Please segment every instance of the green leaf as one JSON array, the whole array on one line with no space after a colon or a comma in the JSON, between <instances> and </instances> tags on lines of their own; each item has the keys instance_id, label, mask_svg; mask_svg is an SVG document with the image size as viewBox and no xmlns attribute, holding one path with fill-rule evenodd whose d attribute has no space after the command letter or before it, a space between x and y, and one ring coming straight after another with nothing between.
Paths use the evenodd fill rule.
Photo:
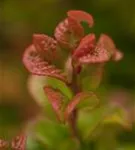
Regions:
<instances>
[{"instance_id":1,"label":"green leaf","mask_svg":"<svg viewBox=\"0 0 135 150\"><path fill-rule=\"evenodd\" d=\"M55 123L45 119L44 119L37 121L37 122L34 126L30 127L30 131L34 138L41 142L46 147L50 149L56 149L56 148L60 150L69 150L67 149L75 150L77 146L77 145L76 141L72 138L70 134L67 126L60 124Z\"/></svg>"},{"instance_id":2,"label":"green leaf","mask_svg":"<svg viewBox=\"0 0 135 150\"><path fill-rule=\"evenodd\" d=\"M81 88L85 91L88 91L95 90L99 85L101 81L103 73L103 64L96 64L91 65L84 65L83 64L82 69L79 75L78 76L78 83L83 87Z\"/></svg>"},{"instance_id":3,"label":"green leaf","mask_svg":"<svg viewBox=\"0 0 135 150\"><path fill-rule=\"evenodd\" d=\"M54 78L49 77L39 76L32 75L29 80L28 84L29 90L30 92L33 97L37 102L43 109L44 114L49 118L53 120L57 121L56 115L51 104L48 99L44 91L43 87L48 86L59 91L63 96L64 94L65 99L63 99L64 103L67 103L67 99L68 101L72 99L73 95L71 91L64 82L61 81Z\"/></svg>"},{"instance_id":4,"label":"green leaf","mask_svg":"<svg viewBox=\"0 0 135 150\"><path fill-rule=\"evenodd\" d=\"M46 146L46 145L43 144L39 141L35 139L31 136L28 136L27 139L26 149L29 150L36 150L40 149L41 150L45 150Z\"/></svg>"},{"instance_id":5,"label":"green leaf","mask_svg":"<svg viewBox=\"0 0 135 150\"><path fill-rule=\"evenodd\" d=\"M94 133L95 135L98 128L99 128L106 113L106 108L102 106L102 107L94 109L93 111L80 111L78 115L77 126L80 133L83 139L88 140L94 136Z\"/></svg>"},{"instance_id":6,"label":"green leaf","mask_svg":"<svg viewBox=\"0 0 135 150\"><path fill-rule=\"evenodd\" d=\"M65 111L65 118L67 119L71 117L72 116L72 112L76 109L79 111L80 110L84 110L88 111L96 107L99 102L99 101L96 95L92 92L82 92L78 93L75 97L73 97L72 101L70 101Z\"/></svg>"},{"instance_id":7,"label":"green leaf","mask_svg":"<svg viewBox=\"0 0 135 150\"><path fill-rule=\"evenodd\" d=\"M64 115L63 117L64 111L64 110L69 100L58 90L48 86L45 86L44 89L46 95L48 99L48 100L52 106L53 109L56 114L57 117L59 121L63 122L64 120Z\"/></svg>"},{"instance_id":8,"label":"green leaf","mask_svg":"<svg viewBox=\"0 0 135 150\"><path fill-rule=\"evenodd\" d=\"M130 129L132 128L132 124L130 120L129 119L128 111L127 110L122 108L123 107L117 107L115 108L110 108L110 111L104 119L103 122L103 124L106 124L119 125L125 128L126 129Z\"/></svg>"},{"instance_id":9,"label":"green leaf","mask_svg":"<svg viewBox=\"0 0 135 150\"><path fill-rule=\"evenodd\" d=\"M50 86L55 89L59 89L68 99L71 99L73 95L71 91L64 82L61 81L54 78L42 76L31 75L33 76L30 76L28 83L29 92L30 92L33 97L39 104L44 105L48 104L48 102L44 93L43 87L46 86Z\"/></svg>"}]
</instances>

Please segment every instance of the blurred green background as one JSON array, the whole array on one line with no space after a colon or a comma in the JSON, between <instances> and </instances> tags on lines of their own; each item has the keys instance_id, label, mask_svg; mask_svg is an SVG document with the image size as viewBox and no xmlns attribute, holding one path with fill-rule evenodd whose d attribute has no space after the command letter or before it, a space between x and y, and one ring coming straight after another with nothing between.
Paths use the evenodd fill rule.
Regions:
<instances>
[{"instance_id":1,"label":"blurred green background","mask_svg":"<svg viewBox=\"0 0 135 150\"><path fill-rule=\"evenodd\" d=\"M124 59L118 63L111 62L106 65L106 69L104 79L102 85L108 90L120 88L123 88L130 92L134 97L135 91L135 26L135 0L0 0L0 103L13 103L21 105L20 109L25 110L26 115L23 115L27 118L26 116L34 116L38 109L28 92L27 85L27 81L28 73L24 67L22 63L22 56L24 49L32 42L32 33L44 33L52 36L55 28L58 23L66 17L66 12L69 10L76 9L83 10L89 13L94 17L95 23L94 28L90 29L86 26L86 32L94 32L98 35L105 33L111 36L114 41L119 49L124 53ZM126 141L135 143L135 131L130 132L126 133L121 137Z\"/></svg>"}]
</instances>

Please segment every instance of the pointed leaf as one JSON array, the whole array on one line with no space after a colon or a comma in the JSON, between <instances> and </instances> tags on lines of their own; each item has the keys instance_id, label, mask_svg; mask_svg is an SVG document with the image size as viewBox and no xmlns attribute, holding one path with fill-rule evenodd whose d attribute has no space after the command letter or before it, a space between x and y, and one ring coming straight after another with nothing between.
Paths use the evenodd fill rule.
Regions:
<instances>
[{"instance_id":1,"label":"pointed leaf","mask_svg":"<svg viewBox=\"0 0 135 150\"><path fill-rule=\"evenodd\" d=\"M33 98L37 101L40 106L44 106L48 104L48 100L47 102L46 98L43 88L45 86L49 86L55 89L57 89L64 95L69 99L71 99L73 95L73 94L66 84L63 82L54 78L41 76L33 75L29 77L28 82L28 87L29 91Z\"/></svg>"},{"instance_id":2,"label":"pointed leaf","mask_svg":"<svg viewBox=\"0 0 135 150\"><path fill-rule=\"evenodd\" d=\"M79 47L75 50L73 57L74 60L79 62L81 64L86 64L99 63L103 63L110 60L112 58L117 61L118 59L119 61L122 57L122 53L119 52L116 48L111 38L108 36L102 33L97 43L96 42L95 36L94 34L90 34L86 36L81 40Z\"/></svg>"},{"instance_id":3,"label":"pointed leaf","mask_svg":"<svg viewBox=\"0 0 135 150\"><path fill-rule=\"evenodd\" d=\"M58 118L58 120L63 121L63 110L65 106L66 101L66 97L63 95L62 94L59 90L51 88L52 87L46 86L45 85L44 90L46 95L54 110Z\"/></svg>"},{"instance_id":4,"label":"pointed leaf","mask_svg":"<svg viewBox=\"0 0 135 150\"><path fill-rule=\"evenodd\" d=\"M87 111L92 109L96 107L99 101L95 94L92 92L80 92L82 93L78 93L72 100L68 105L65 111L65 118L66 120L72 116L72 112L76 109L85 110Z\"/></svg>"},{"instance_id":5,"label":"pointed leaf","mask_svg":"<svg viewBox=\"0 0 135 150\"><path fill-rule=\"evenodd\" d=\"M52 89L56 89L56 91L60 91L58 92L62 94L60 95L64 95L63 100L64 103L67 103L67 100L71 100L73 96L73 93L71 91L64 82L61 81L54 78L41 76L32 75L29 79L28 85L29 91L32 96L41 107L42 108L45 115L45 116L54 121L54 120L56 121L59 119L56 116L56 112L55 114L53 107L52 109L52 104L48 100L47 96L44 91L43 88L43 87L48 86L52 88Z\"/></svg>"},{"instance_id":6,"label":"pointed leaf","mask_svg":"<svg viewBox=\"0 0 135 150\"><path fill-rule=\"evenodd\" d=\"M79 59L81 57L86 56L91 52L92 52L93 49L95 45L96 39L95 34L90 34L86 36L81 40L80 44L74 53L73 58L75 59Z\"/></svg>"},{"instance_id":7,"label":"pointed leaf","mask_svg":"<svg viewBox=\"0 0 135 150\"><path fill-rule=\"evenodd\" d=\"M80 86L81 86L83 91L89 91L93 90L92 91L97 89L99 86L102 80L103 75L104 71L104 64L94 64L88 65L90 64L84 64L86 65L82 65L80 73L78 75L78 82Z\"/></svg>"},{"instance_id":8,"label":"pointed leaf","mask_svg":"<svg viewBox=\"0 0 135 150\"><path fill-rule=\"evenodd\" d=\"M73 57L73 58L81 64L99 63L102 63L108 61L110 58L109 53L101 43L102 42L98 42L96 46L95 36L94 34L90 34L86 36L81 40L79 47L75 50ZM101 41L101 38L98 40Z\"/></svg>"}]
</instances>

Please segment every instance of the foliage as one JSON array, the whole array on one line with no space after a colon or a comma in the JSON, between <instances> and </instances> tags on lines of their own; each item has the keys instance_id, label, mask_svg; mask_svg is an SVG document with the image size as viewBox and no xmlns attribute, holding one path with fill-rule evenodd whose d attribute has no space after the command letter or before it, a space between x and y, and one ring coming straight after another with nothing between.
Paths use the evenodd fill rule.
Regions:
<instances>
[{"instance_id":1,"label":"foliage","mask_svg":"<svg viewBox=\"0 0 135 150\"><path fill-rule=\"evenodd\" d=\"M83 25L80 23L84 22L88 23L89 27L92 27L94 23L92 16L84 11L73 10L67 12L67 17L57 25L54 34L54 38L44 34L34 34L32 43L25 51L23 57L23 62L28 71L32 74L29 80L29 90L35 100L40 107L40 112L35 120L25 120L18 122L22 125L26 124L21 131L27 139L27 145L28 149L35 149L30 144L34 142L35 146L40 145L41 149L46 149L50 150L55 149L71 149L75 150L88 149L90 148L91 142L96 143L96 149L106 150L117 149L119 146L115 138L119 135L121 129L125 129L130 130L134 121L132 116L133 112L133 105L128 103L129 97L125 92L118 92L114 97L114 94L107 99L105 104L96 92L102 78L105 64L111 60L118 61L123 57L123 54L118 50L110 37L102 33L98 39L93 32L85 36ZM110 144L105 144L105 140L111 140L113 144L113 148ZM24 149L25 143L20 142L19 145L22 150ZM11 140L11 147L14 148L14 140ZM19 141L23 138L21 137Z\"/></svg>"}]
</instances>

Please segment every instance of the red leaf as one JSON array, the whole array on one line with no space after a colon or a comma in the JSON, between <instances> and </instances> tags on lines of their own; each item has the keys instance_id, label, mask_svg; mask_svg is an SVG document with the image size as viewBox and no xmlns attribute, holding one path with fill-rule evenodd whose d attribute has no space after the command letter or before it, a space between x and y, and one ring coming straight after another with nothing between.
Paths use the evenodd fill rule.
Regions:
<instances>
[{"instance_id":1,"label":"red leaf","mask_svg":"<svg viewBox=\"0 0 135 150\"><path fill-rule=\"evenodd\" d=\"M95 34L90 34L86 36L81 40L80 44L74 53L73 57L76 58L84 57L85 56L89 54L90 52L91 51L92 51L95 45L95 39L96 41Z\"/></svg>"},{"instance_id":2,"label":"red leaf","mask_svg":"<svg viewBox=\"0 0 135 150\"><path fill-rule=\"evenodd\" d=\"M69 18L72 18L78 21L79 22L80 22L84 21L88 23L90 27L92 27L94 23L93 18L89 13L83 11L77 10L70 10L72 11L68 11L68 13L67 13Z\"/></svg>"},{"instance_id":3,"label":"red leaf","mask_svg":"<svg viewBox=\"0 0 135 150\"><path fill-rule=\"evenodd\" d=\"M21 136L17 136L12 142L11 145L14 150L25 150L26 142L26 136L22 135Z\"/></svg>"},{"instance_id":4,"label":"red leaf","mask_svg":"<svg viewBox=\"0 0 135 150\"><path fill-rule=\"evenodd\" d=\"M123 55L122 52L121 52L118 50L117 50L115 45L113 41L109 36L105 34L101 34L101 35L97 44L98 47L103 47L105 49L109 52L109 54L113 60L117 61L121 59L122 59Z\"/></svg>"},{"instance_id":5,"label":"red leaf","mask_svg":"<svg viewBox=\"0 0 135 150\"><path fill-rule=\"evenodd\" d=\"M99 42L96 46L95 41L95 36L94 34L90 34L88 35L82 39L82 40L79 46L75 51L73 57L75 60L79 60L77 61L82 64L87 63L101 63L109 60L109 55L106 49L103 49L105 48L101 45L99 45Z\"/></svg>"},{"instance_id":6,"label":"red leaf","mask_svg":"<svg viewBox=\"0 0 135 150\"><path fill-rule=\"evenodd\" d=\"M33 74L39 75L46 76L54 77L62 80L66 82L65 76L64 75L60 69L57 69L53 64L52 66L54 59L55 61L54 51L56 51L56 46L55 49L53 43L51 43L52 39L45 40L46 39L46 36L42 36L44 37L38 35L34 36L34 45L29 46L25 51L24 54L23 58L23 62L26 68ZM42 41L42 40L40 41L41 37L43 39L45 39ZM44 44L46 43L45 42L48 42L48 44ZM43 42L45 43L42 45L42 42ZM48 50L47 48L48 45Z\"/></svg>"},{"instance_id":7,"label":"red leaf","mask_svg":"<svg viewBox=\"0 0 135 150\"><path fill-rule=\"evenodd\" d=\"M79 41L83 36L84 34L84 30L80 23L78 22L77 21L77 20L69 17L68 19L69 31L72 32L72 33L76 39L77 40Z\"/></svg>"},{"instance_id":8,"label":"red leaf","mask_svg":"<svg viewBox=\"0 0 135 150\"><path fill-rule=\"evenodd\" d=\"M82 64L97 63L103 63L110 60L113 57L118 60L122 57L121 56L116 49L114 44L111 38L104 34L101 35L97 43L95 41L95 36L94 34L90 34L86 36L81 40L79 47L75 50L75 51L73 55L73 59L77 61Z\"/></svg>"},{"instance_id":9,"label":"red leaf","mask_svg":"<svg viewBox=\"0 0 135 150\"><path fill-rule=\"evenodd\" d=\"M46 36L48 35L40 34L34 34L33 37L33 43L37 51L43 55L44 57L50 61L54 60L57 55L57 53L55 52L57 52L56 48L57 50L56 46L57 48L57 43L53 38Z\"/></svg>"},{"instance_id":10,"label":"red leaf","mask_svg":"<svg viewBox=\"0 0 135 150\"><path fill-rule=\"evenodd\" d=\"M99 101L95 94L92 92L80 92L82 93L78 93L72 100L68 105L65 111L65 117L66 121L69 117L71 117L72 112L77 108L88 109L96 108L94 107L97 106L97 105ZM97 102L93 104L95 105L91 104L93 105L89 104L91 103L91 98L94 97L94 101L95 101Z\"/></svg>"},{"instance_id":11,"label":"red leaf","mask_svg":"<svg viewBox=\"0 0 135 150\"><path fill-rule=\"evenodd\" d=\"M48 35L40 34L34 34L33 37L33 42L37 50L41 52L44 51L48 51L48 48L52 50L52 51L56 51L56 46L57 42L52 38L47 36Z\"/></svg>"},{"instance_id":12,"label":"red leaf","mask_svg":"<svg viewBox=\"0 0 135 150\"><path fill-rule=\"evenodd\" d=\"M113 58L113 60L118 61L122 59L123 57L123 53L118 50L114 53Z\"/></svg>"},{"instance_id":13,"label":"red leaf","mask_svg":"<svg viewBox=\"0 0 135 150\"><path fill-rule=\"evenodd\" d=\"M84 35L84 31L81 25L75 20L71 18L68 18L66 19L58 24L58 25L55 30L55 37L61 46L63 47L72 49L77 46L78 43L83 36Z\"/></svg>"},{"instance_id":14,"label":"red leaf","mask_svg":"<svg viewBox=\"0 0 135 150\"><path fill-rule=\"evenodd\" d=\"M8 148L8 142L0 139L0 148Z\"/></svg>"},{"instance_id":15,"label":"red leaf","mask_svg":"<svg viewBox=\"0 0 135 150\"><path fill-rule=\"evenodd\" d=\"M59 90L56 90L50 87L46 87L48 86L44 87L45 94L46 94L48 99L52 106L57 116L58 120L62 121L62 111L61 113L62 110L62 106L63 108L62 104L63 104L64 97Z\"/></svg>"},{"instance_id":16,"label":"red leaf","mask_svg":"<svg viewBox=\"0 0 135 150\"><path fill-rule=\"evenodd\" d=\"M79 24L83 21L87 22L91 28L92 24L93 26L93 19L91 15L85 12L81 11L69 11L68 14L68 18L63 21L60 23L58 25L55 30L55 36L58 42L63 46L68 48L73 49L76 47L83 36L84 34L84 30L81 24Z\"/></svg>"},{"instance_id":17,"label":"red leaf","mask_svg":"<svg viewBox=\"0 0 135 150\"><path fill-rule=\"evenodd\" d=\"M23 136L18 136L11 141L11 148L15 150L25 150L26 140L26 136L22 135ZM0 148L5 148L3 149L8 148L10 147L10 142L6 141L0 139Z\"/></svg>"}]
</instances>

